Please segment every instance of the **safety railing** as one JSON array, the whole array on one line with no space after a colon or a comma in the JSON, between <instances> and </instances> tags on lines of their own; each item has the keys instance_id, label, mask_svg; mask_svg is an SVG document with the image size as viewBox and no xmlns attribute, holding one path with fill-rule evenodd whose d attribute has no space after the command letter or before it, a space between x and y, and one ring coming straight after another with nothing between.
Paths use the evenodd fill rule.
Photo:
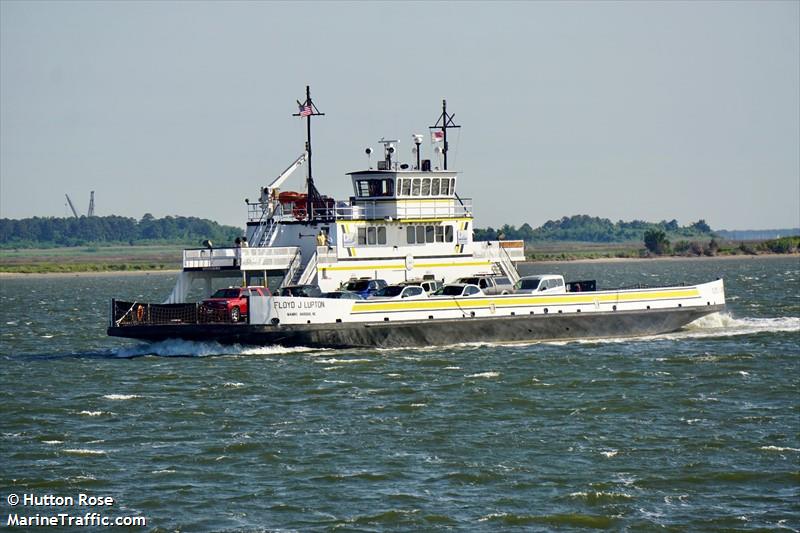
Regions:
<instances>
[{"instance_id":1,"label":"safety railing","mask_svg":"<svg viewBox=\"0 0 800 533\"><path fill-rule=\"evenodd\" d=\"M335 206L312 206L311 215L316 220L371 220L389 217L396 219L454 218L472 217L472 200L468 198L454 198L423 199L409 198L407 199L391 199L394 201L359 201L355 203L338 202ZM286 221L309 220L306 204L281 204L273 211L264 210L259 203L248 204L248 221L259 223L254 242L258 243L268 229L269 220L278 221ZM268 212L268 218L264 217Z\"/></svg>"},{"instance_id":2,"label":"safety railing","mask_svg":"<svg viewBox=\"0 0 800 533\"><path fill-rule=\"evenodd\" d=\"M141 302L132 302L112 299L110 325L117 327L198 324L225 323L227 324L246 323L246 317L237 311L234 315L229 309L214 309L199 303L171 304L160 304Z\"/></svg>"}]
</instances>

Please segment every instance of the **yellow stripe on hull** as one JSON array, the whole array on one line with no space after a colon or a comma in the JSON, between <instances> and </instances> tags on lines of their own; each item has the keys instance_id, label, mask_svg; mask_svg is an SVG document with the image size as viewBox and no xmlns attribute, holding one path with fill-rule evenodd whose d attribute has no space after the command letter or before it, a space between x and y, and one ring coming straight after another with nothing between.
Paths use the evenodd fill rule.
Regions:
<instances>
[{"instance_id":1,"label":"yellow stripe on hull","mask_svg":"<svg viewBox=\"0 0 800 533\"><path fill-rule=\"evenodd\" d=\"M473 298L454 300L424 300L381 302L354 302L352 314L381 311L411 311L434 310L466 309L488 307L492 305L499 309L521 306L552 305L564 305L604 303L615 303L642 300L657 300L700 297L699 290L694 289L679 289L655 292L611 293L595 294L585 293L570 295L561 295L530 297L522 296L518 297L508 296L500 298Z\"/></svg>"},{"instance_id":2,"label":"yellow stripe on hull","mask_svg":"<svg viewBox=\"0 0 800 533\"><path fill-rule=\"evenodd\" d=\"M320 270L342 271L355 270L392 270L405 269L405 263L395 263L397 264L369 265L335 266L328 267L326 266L319 266ZM415 263L415 269L422 268L449 267L476 266L487 266L492 263L488 261L472 261L468 262L436 263Z\"/></svg>"}]
</instances>

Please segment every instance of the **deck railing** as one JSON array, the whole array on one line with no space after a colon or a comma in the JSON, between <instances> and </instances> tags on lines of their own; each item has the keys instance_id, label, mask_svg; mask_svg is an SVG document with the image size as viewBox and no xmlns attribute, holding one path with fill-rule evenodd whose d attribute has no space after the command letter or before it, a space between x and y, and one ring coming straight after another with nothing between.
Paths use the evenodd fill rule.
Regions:
<instances>
[{"instance_id":1,"label":"deck railing","mask_svg":"<svg viewBox=\"0 0 800 533\"><path fill-rule=\"evenodd\" d=\"M232 268L238 267L242 270L283 270L289 267L299 248L295 247L258 247L250 248L227 247L223 248L188 249L183 251L183 269L209 269Z\"/></svg>"},{"instance_id":2,"label":"deck railing","mask_svg":"<svg viewBox=\"0 0 800 533\"><path fill-rule=\"evenodd\" d=\"M461 198L457 199L449 198L427 199L423 202L415 198L399 199L395 202L377 201L359 201L355 203L340 202L334 206L312 206L312 215L314 219L329 220L366 220L383 219L389 217L396 219L449 218L472 217L472 200L468 198ZM305 203L279 205L272 214L272 220L283 221L305 220L309 219ZM248 221L266 224L263 207L258 203L249 203L248 208Z\"/></svg>"}]
</instances>

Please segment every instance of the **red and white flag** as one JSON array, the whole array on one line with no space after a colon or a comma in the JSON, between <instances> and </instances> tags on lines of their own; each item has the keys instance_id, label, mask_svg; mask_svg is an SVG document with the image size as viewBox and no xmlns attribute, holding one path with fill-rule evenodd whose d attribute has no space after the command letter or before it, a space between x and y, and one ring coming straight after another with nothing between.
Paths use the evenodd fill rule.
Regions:
<instances>
[{"instance_id":1,"label":"red and white flag","mask_svg":"<svg viewBox=\"0 0 800 533\"><path fill-rule=\"evenodd\" d=\"M444 132L440 131L434 131L432 132L431 133L431 139L432 143L435 143L442 142L444 138Z\"/></svg>"}]
</instances>

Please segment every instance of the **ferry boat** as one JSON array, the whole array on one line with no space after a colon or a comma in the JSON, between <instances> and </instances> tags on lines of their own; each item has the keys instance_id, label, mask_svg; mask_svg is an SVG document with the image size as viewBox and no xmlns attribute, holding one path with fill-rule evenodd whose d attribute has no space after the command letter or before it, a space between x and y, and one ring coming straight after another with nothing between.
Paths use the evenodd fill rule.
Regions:
<instances>
[{"instance_id":1,"label":"ferry boat","mask_svg":"<svg viewBox=\"0 0 800 533\"><path fill-rule=\"evenodd\" d=\"M257 200L246 200L248 211L246 236L234 245L216 246L207 240L203 248L183 250L183 269L165 304L112 299L108 335L149 340L182 339L246 344L321 347L394 347L440 345L469 342L518 342L651 335L675 331L703 316L725 309L723 280L688 286L595 290L594 282L569 284L570 290L520 293L509 289L492 295L476 287L462 293L418 294L408 298L355 299L293 296L292 286L317 286L324 292L336 291L349 284L379 279L391 285L429 279L443 285L470 276L507 278L512 285L521 279L515 265L525 259L522 240L474 241L472 201L459 195L459 173L448 169L448 130L458 127L443 100L441 114L430 130L435 159L422 158L423 135L412 135L412 162L401 162L397 140L384 139L373 169L371 148L367 148L368 168L349 173L354 195L342 202L319 193L312 172L311 120L325 115L317 109L307 86L305 98L294 115L306 121L307 136L303 153L271 183L260 188ZM211 309L207 303L187 301L190 292L200 290L204 296L210 295L215 284L236 286L243 303L230 309ZM282 191L283 183L304 163L306 167L305 192Z\"/></svg>"}]
</instances>

